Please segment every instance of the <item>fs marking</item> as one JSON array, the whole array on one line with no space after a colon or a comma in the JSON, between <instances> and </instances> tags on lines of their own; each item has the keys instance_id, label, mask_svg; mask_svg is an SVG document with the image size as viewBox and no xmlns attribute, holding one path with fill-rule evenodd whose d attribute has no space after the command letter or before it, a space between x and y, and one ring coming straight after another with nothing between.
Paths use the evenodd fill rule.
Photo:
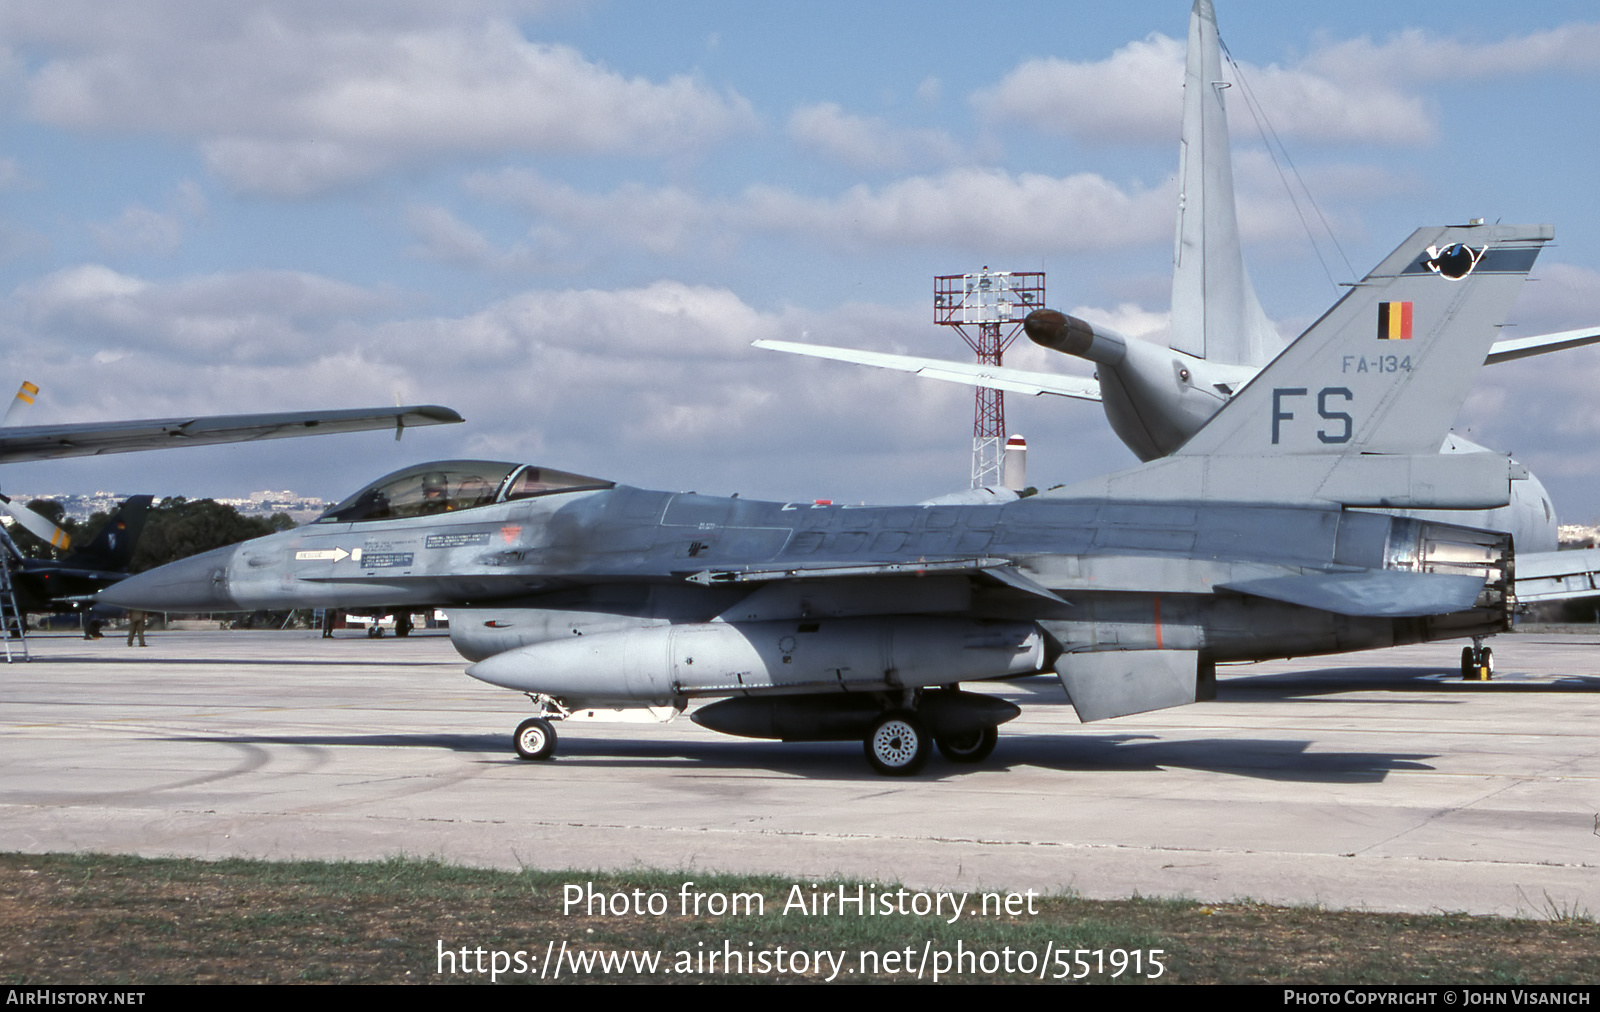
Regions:
<instances>
[{"instance_id":1,"label":"fs marking","mask_svg":"<svg viewBox=\"0 0 1600 1012\"><path fill-rule=\"evenodd\" d=\"M1326 428L1317 430L1317 438L1325 444L1340 444L1349 442L1353 434L1353 418L1348 412L1331 410L1330 399L1341 398L1347 403L1353 400L1353 393L1346 387L1325 387L1317 393L1318 416L1326 421L1342 423L1342 431L1330 433ZM1271 443L1276 446L1280 441L1280 423L1297 417L1292 411L1285 410L1284 399L1309 396L1307 388L1274 388L1271 427Z\"/></svg>"}]
</instances>

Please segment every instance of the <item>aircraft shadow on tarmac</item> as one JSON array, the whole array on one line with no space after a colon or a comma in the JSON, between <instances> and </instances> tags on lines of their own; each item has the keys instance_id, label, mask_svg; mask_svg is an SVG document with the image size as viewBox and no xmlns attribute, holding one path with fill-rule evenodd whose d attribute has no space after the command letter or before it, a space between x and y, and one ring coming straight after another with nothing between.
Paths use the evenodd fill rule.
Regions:
<instances>
[{"instance_id":1,"label":"aircraft shadow on tarmac","mask_svg":"<svg viewBox=\"0 0 1600 1012\"><path fill-rule=\"evenodd\" d=\"M1058 733L1003 733L995 754L976 766L955 765L936 755L915 781L941 780L977 772L1032 767L1068 772L1132 772L1179 768L1285 782L1362 783L1381 781L1393 771L1426 770L1433 753L1314 751L1310 740L1257 738L1187 738L1113 732L1109 725L1068 726ZM166 740L230 745L436 749L483 756L526 768L530 776L557 775L562 767L675 769L706 775L747 775L764 770L774 775L881 783L881 779L856 763L860 746L854 742L790 743L737 739L589 736L578 728L562 736L561 756L552 763L526 763L514 757L503 734L400 733L251 736L181 736ZM1220 674L1216 699L1223 703L1276 702L1340 694L1382 692L1386 698L1348 698L1351 704L1437 703L1441 700L1405 699L1403 694L1518 693L1600 693L1600 676L1571 674L1525 679L1513 671L1488 682L1462 682L1457 673L1433 667L1333 667L1258 674ZM994 684L993 690L1029 707L1069 706L1055 676L1033 676Z\"/></svg>"},{"instance_id":2,"label":"aircraft shadow on tarmac","mask_svg":"<svg viewBox=\"0 0 1600 1012\"><path fill-rule=\"evenodd\" d=\"M957 765L934 755L923 772L907 781L941 780L982 772L1032 767L1068 772L1132 772L1179 768L1279 781L1329 783L1379 782L1394 770L1427 770L1428 753L1344 752L1310 752L1312 742L1304 740L1245 738L1162 739L1154 735L1093 733L1077 728L1060 733L1003 735L993 756L977 765ZM725 740L584 738L574 733L563 737L560 757L548 762L528 763L513 756L503 734L388 734L169 737L167 741L248 746L423 748L502 757L505 764L525 768L530 776L559 776L562 768L607 769L670 769L713 776L726 774L745 777L763 770L775 775L884 784L883 779L859 763L861 746L855 742L789 743L730 738Z\"/></svg>"},{"instance_id":3,"label":"aircraft shadow on tarmac","mask_svg":"<svg viewBox=\"0 0 1600 1012\"><path fill-rule=\"evenodd\" d=\"M1003 741L990 761L1013 766L1028 766L1067 772L1135 772L1177 768L1284 782L1329 783L1370 783L1382 781L1391 772L1433 769L1424 761L1434 756L1430 753L1310 751L1314 743L1308 740L1215 737L1168 739L1152 735L1124 734L1086 734L1081 731L1067 734L1016 736Z\"/></svg>"},{"instance_id":4,"label":"aircraft shadow on tarmac","mask_svg":"<svg viewBox=\"0 0 1600 1012\"><path fill-rule=\"evenodd\" d=\"M1600 693L1600 675L1559 674L1529 679L1516 672L1500 673L1490 682L1464 681L1456 671L1442 671L1436 667L1342 667L1336 668L1252 675L1229 675L1225 669L1218 672L1217 699L1224 701L1288 701L1307 697L1356 692L1477 694L1486 693ZM1350 699L1350 703L1392 704L1398 702L1422 702L1392 699Z\"/></svg>"},{"instance_id":5,"label":"aircraft shadow on tarmac","mask_svg":"<svg viewBox=\"0 0 1600 1012\"><path fill-rule=\"evenodd\" d=\"M224 661L214 657L129 656L120 654L110 657L102 654L54 656L51 660L63 663L110 663L166 667L191 666L216 666L223 663L230 668L240 667L283 668L355 668L368 667L389 669L398 668L437 668L456 674L461 674L461 664L455 661L443 661L427 659L409 660L388 658L366 659L339 658L331 661L326 658L240 658L230 655Z\"/></svg>"}]
</instances>

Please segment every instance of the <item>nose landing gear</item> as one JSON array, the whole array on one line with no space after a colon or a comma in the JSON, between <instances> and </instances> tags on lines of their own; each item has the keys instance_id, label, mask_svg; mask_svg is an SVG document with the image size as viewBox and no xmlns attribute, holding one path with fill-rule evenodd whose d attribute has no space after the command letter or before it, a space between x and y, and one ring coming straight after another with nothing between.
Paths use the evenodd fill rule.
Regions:
<instances>
[{"instance_id":1,"label":"nose landing gear","mask_svg":"<svg viewBox=\"0 0 1600 1012\"><path fill-rule=\"evenodd\" d=\"M1487 681L1492 679L1494 668L1492 649L1483 645L1482 639L1474 637L1473 646L1462 648L1461 671L1463 680L1474 681Z\"/></svg>"},{"instance_id":2,"label":"nose landing gear","mask_svg":"<svg viewBox=\"0 0 1600 1012\"><path fill-rule=\"evenodd\" d=\"M518 727L514 735L514 746L519 756L523 759L533 761L545 760L553 756L557 743L557 736L551 722L541 717L524 720Z\"/></svg>"}]
</instances>

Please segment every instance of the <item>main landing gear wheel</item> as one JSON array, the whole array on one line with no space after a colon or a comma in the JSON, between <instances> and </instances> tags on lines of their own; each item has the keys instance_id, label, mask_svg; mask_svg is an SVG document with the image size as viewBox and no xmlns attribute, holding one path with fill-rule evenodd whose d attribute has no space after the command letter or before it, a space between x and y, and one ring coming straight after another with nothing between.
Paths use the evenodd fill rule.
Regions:
<instances>
[{"instance_id":1,"label":"main landing gear wheel","mask_svg":"<svg viewBox=\"0 0 1600 1012\"><path fill-rule=\"evenodd\" d=\"M950 761L960 763L977 763L988 757L994 749L998 740L998 728L992 725L988 725L979 730L966 735L941 737L935 739L939 751Z\"/></svg>"},{"instance_id":2,"label":"main landing gear wheel","mask_svg":"<svg viewBox=\"0 0 1600 1012\"><path fill-rule=\"evenodd\" d=\"M1494 671L1493 653L1491 647L1464 647L1462 651L1461 670L1463 680L1487 681L1492 679Z\"/></svg>"},{"instance_id":3,"label":"main landing gear wheel","mask_svg":"<svg viewBox=\"0 0 1600 1012\"><path fill-rule=\"evenodd\" d=\"M519 725L514 735L514 745L519 757L525 760L536 761L549 759L554 752L557 744L557 734L549 721L543 718L530 718Z\"/></svg>"},{"instance_id":4,"label":"main landing gear wheel","mask_svg":"<svg viewBox=\"0 0 1600 1012\"><path fill-rule=\"evenodd\" d=\"M890 711L877 721L863 743L867 757L877 773L890 776L907 776L915 774L926 764L930 750L929 734L919 720L910 711Z\"/></svg>"}]
</instances>

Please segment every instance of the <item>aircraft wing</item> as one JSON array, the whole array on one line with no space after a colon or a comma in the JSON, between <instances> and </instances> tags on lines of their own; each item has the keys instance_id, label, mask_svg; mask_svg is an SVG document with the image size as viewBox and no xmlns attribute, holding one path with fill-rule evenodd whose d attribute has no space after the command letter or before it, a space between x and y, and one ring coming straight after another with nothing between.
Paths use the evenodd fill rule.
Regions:
<instances>
[{"instance_id":1,"label":"aircraft wing","mask_svg":"<svg viewBox=\"0 0 1600 1012\"><path fill-rule=\"evenodd\" d=\"M393 428L398 433L406 427L458 423L464 419L451 409L431 404L400 407L210 416L33 426L11 426L0 428L0 463L126 452L172 447L217 444L320 434L330 434Z\"/></svg>"},{"instance_id":2,"label":"aircraft wing","mask_svg":"<svg viewBox=\"0 0 1600 1012\"><path fill-rule=\"evenodd\" d=\"M939 359L915 357L772 340L753 341L754 347L913 373L929 378L1029 395L1049 394L1098 402L1101 398L1098 381L1088 377L1029 371L1000 366L960 363Z\"/></svg>"},{"instance_id":3,"label":"aircraft wing","mask_svg":"<svg viewBox=\"0 0 1600 1012\"><path fill-rule=\"evenodd\" d=\"M1587 328L1512 339L1495 342L1485 360L1485 364L1495 364L1546 353L1574 348L1600 342L1600 327Z\"/></svg>"}]
</instances>

